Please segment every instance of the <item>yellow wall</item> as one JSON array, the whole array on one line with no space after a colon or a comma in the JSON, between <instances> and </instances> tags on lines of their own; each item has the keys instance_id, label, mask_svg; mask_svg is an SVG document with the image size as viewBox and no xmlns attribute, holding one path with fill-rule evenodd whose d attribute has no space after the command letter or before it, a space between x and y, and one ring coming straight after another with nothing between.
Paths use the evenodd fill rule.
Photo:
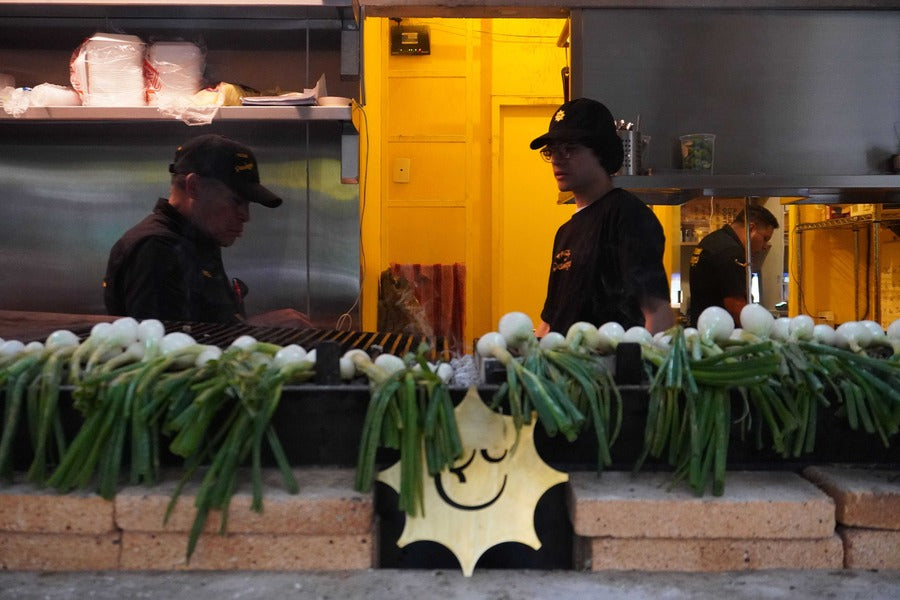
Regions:
<instances>
[{"instance_id":1,"label":"yellow wall","mask_svg":"<svg viewBox=\"0 0 900 600\"><path fill-rule=\"evenodd\" d=\"M878 259L880 276L876 281L874 231L871 224L856 228L835 228L806 230L799 233L792 229L790 238L791 254L790 270L791 296L789 302L792 315L803 313L823 321L822 315L831 313L835 324L853 320L872 319L880 322L884 328L900 316L900 239L884 225L879 230ZM812 223L827 220L824 207L815 205L791 206L790 223ZM880 315L875 312L880 304Z\"/></svg>"},{"instance_id":2,"label":"yellow wall","mask_svg":"<svg viewBox=\"0 0 900 600\"><path fill-rule=\"evenodd\" d=\"M519 137L530 139L544 131L551 107L562 102L561 68L566 65L566 54L556 43L565 20L533 20L429 19L403 20L404 24L429 25L431 41L430 56L391 56L389 48L391 20L374 18L365 20L365 79L364 114L358 114L363 152L361 196L362 211L363 329L374 330L377 324L377 276L392 263L466 263L466 340L470 340L496 327L497 311L514 309L493 306L494 290L505 281L546 279L546 275L535 275L532 261L503 262L502 281L498 281L497 224L492 217L496 207L493 173L496 167L494 114L500 104L525 102L542 106L540 129L518 132ZM532 202L547 207L547 194L523 195L519 209L528 215ZM572 211L552 205L561 223ZM556 223L541 222L550 229L546 262ZM543 300L542 287L537 298L521 298L529 306ZM410 177L408 182L394 181L401 168ZM524 242L535 244L548 233L526 237ZM520 229L514 223L503 234ZM544 171L547 184L553 185L548 172ZM541 164L535 152L532 166Z\"/></svg>"}]
</instances>

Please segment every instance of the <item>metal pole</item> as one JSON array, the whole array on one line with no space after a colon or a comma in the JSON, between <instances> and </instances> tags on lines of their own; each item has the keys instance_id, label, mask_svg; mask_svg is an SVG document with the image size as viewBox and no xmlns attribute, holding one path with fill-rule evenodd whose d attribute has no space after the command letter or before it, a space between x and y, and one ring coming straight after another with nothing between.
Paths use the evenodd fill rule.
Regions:
<instances>
[{"instance_id":1,"label":"metal pole","mask_svg":"<svg viewBox=\"0 0 900 600\"><path fill-rule=\"evenodd\" d=\"M874 265L873 284L874 306L874 320L881 324L881 290L880 283L881 279L880 268L880 221L874 221L873 226Z\"/></svg>"},{"instance_id":2,"label":"metal pole","mask_svg":"<svg viewBox=\"0 0 900 600\"><path fill-rule=\"evenodd\" d=\"M859 318L859 228L853 228L854 248L854 320L858 320Z\"/></svg>"},{"instance_id":3,"label":"metal pole","mask_svg":"<svg viewBox=\"0 0 900 600\"><path fill-rule=\"evenodd\" d=\"M745 258L746 264L745 268L746 288L746 299L748 304L752 302L751 288L752 278L751 252L750 241L750 217L749 213L750 201L750 196L745 196L744 216L745 238Z\"/></svg>"}]
</instances>

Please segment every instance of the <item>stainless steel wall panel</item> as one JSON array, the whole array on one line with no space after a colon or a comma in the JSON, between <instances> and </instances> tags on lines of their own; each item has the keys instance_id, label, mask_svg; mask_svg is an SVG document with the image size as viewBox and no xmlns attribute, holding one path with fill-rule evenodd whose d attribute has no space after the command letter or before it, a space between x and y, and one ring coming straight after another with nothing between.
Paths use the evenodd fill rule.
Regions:
<instances>
[{"instance_id":1,"label":"stainless steel wall panel","mask_svg":"<svg viewBox=\"0 0 900 600\"><path fill-rule=\"evenodd\" d=\"M573 96L592 96L606 103L616 117L633 121L640 114L643 133L652 136L645 165L661 170L681 168L677 140L680 134L698 132L716 133L715 172L721 174L870 174L884 172L886 157L899 151L900 114L900 11L736 10L587 9L572 11L572 70Z\"/></svg>"},{"instance_id":2,"label":"stainless steel wall panel","mask_svg":"<svg viewBox=\"0 0 900 600\"><path fill-rule=\"evenodd\" d=\"M5 121L0 122L0 183L5 195L0 207L0 308L83 313L104 313L101 283L109 250L121 234L151 211L157 197L167 197L169 182L167 168L177 145L194 135L210 132L222 133L244 141L256 151L263 183L286 199L277 210L254 205L243 237L223 252L227 273L245 281L251 290L246 302L250 313L288 307L310 312L317 325L332 327L339 315L353 305L359 293L359 226L358 185L340 184L340 122L232 122L193 129L177 122L115 123L25 123Z\"/></svg>"}]
</instances>

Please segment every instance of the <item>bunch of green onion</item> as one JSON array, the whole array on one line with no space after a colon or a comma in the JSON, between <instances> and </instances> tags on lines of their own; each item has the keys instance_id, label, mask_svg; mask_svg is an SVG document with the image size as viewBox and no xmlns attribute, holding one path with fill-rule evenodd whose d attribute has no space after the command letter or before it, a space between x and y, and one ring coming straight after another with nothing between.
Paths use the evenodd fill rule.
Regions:
<instances>
[{"instance_id":1,"label":"bunch of green onion","mask_svg":"<svg viewBox=\"0 0 900 600\"><path fill-rule=\"evenodd\" d=\"M442 470L452 467L462 453L462 447L448 386L452 371L448 364L432 365L425 358L429 349L425 343L415 353L402 358L389 354L381 354L373 360L363 350L351 350L342 358L344 378L349 379L362 374L369 380L371 394L362 431L354 489L367 493L372 485L378 447L400 450L400 484L398 508L411 516L424 515L424 486L422 460L424 456L427 473L431 476L438 475Z\"/></svg>"}]
</instances>

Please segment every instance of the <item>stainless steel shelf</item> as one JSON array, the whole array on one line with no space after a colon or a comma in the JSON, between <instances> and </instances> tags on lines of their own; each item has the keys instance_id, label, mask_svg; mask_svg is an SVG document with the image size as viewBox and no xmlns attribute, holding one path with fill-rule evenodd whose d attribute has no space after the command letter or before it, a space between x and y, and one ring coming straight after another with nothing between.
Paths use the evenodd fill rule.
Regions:
<instances>
[{"instance_id":1,"label":"stainless steel shelf","mask_svg":"<svg viewBox=\"0 0 900 600\"><path fill-rule=\"evenodd\" d=\"M30 107L21 117L12 117L8 115L0 115L0 121L36 120L53 121L170 121L178 119L161 114L156 107L108 107L75 106L71 107ZM318 121L329 120L349 121L351 117L351 108L342 106L225 106L217 108L212 121L221 120L237 121L264 120Z\"/></svg>"},{"instance_id":2,"label":"stainless steel shelf","mask_svg":"<svg viewBox=\"0 0 900 600\"><path fill-rule=\"evenodd\" d=\"M670 205L680 205L694 198L706 196L735 197L772 197L793 198L788 203L842 204L865 203L876 203L883 204L900 202L900 175L700 175L683 172L643 176L614 176L614 184L635 194L649 204Z\"/></svg>"}]
</instances>

